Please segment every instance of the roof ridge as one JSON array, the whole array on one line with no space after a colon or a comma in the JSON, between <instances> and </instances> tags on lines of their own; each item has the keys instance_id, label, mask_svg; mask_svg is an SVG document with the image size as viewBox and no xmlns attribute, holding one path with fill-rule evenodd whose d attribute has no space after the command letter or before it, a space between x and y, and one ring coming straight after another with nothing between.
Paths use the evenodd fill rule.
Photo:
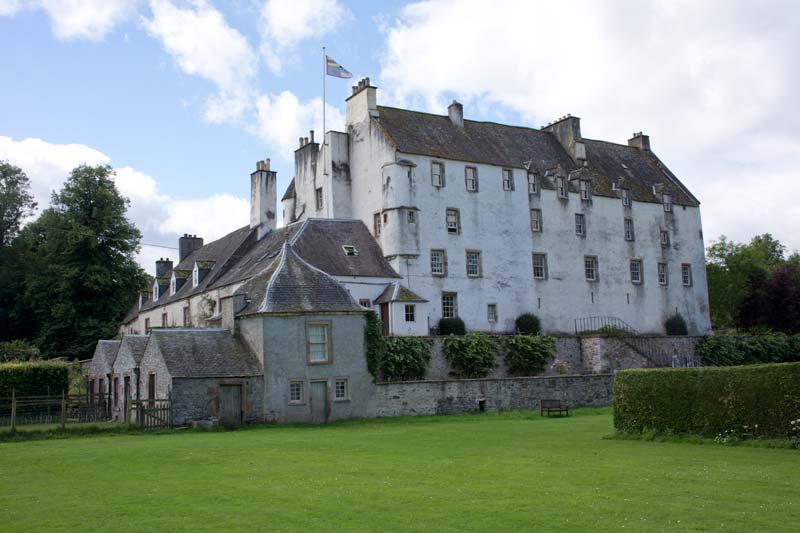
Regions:
<instances>
[{"instance_id":1,"label":"roof ridge","mask_svg":"<svg viewBox=\"0 0 800 533\"><path fill-rule=\"evenodd\" d=\"M477 124L491 124L493 125L511 128L522 129L532 131L539 133L552 135L552 133L548 131L530 126L526 126L502 123L494 121L485 121L470 119L464 119L464 123L469 122ZM449 115L444 115L423 111L414 110L388 106L378 106L379 110L381 108L396 110L411 113L421 114L431 116L449 119Z\"/></svg>"},{"instance_id":2,"label":"roof ridge","mask_svg":"<svg viewBox=\"0 0 800 533\"><path fill-rule=\"evenodd\" d=\"M270 290L271 290L278 275L285 265L287 255L285 252L288 246L290 248L289 242L285 241L282 247L281 254L280 263L274 271L269 280L262 304L259 309L259 312L266 312L269 299ZM277 259L276 257L270 264L270 267Z\"/></svg>"}]
</instances>

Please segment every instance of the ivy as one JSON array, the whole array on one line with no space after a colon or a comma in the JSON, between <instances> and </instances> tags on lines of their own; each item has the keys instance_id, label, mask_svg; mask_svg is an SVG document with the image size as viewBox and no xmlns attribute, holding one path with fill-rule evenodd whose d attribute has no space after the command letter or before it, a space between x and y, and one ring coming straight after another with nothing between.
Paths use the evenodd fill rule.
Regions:
<instances>
[{"instance_id":1,"label":"ivy","mask_svg":"<svg viewBox=\"0 0 800 533\"><path fill-rule=\"evenodd\" d=\"M543 336L518 335L509 338L506 342L508 351L505 360L509 373L513 375L524 376L532 376L543 372L546 364L556 353L555 338Z\"/></svg>"},{"instance_id":2,"label":"ivy","mask_svg":"<svg viewBox=\"0 0 800 533\"><path fill-rule=\"evenodd\" d=\"M368 311L366 315L365 330L364 334L366 355L368 371L376 378L378 378L385 351L385 347L384 338L382 334L382 322L374 311Z\"/></svg>"},{"instance_id":3,"label":"ivy","mask_svg":"<svg viewBox=\"0 0 800 533\"><path fill-rule=\"evenodd\" d=\"M432 343L428 338L414 337L393 337L386 339L384 356L381 367L384 379L391 381L407 381L424 379L431 359L431 349Z\"/></svg>"},{"instance_id":4,"label":"ivy","mask_svg":"<svg viewBox=\"0 0 800 533\"><path fill-rule=\"evenodd\" d=\"M498 347L494 339L484 333L473 332L462 336L453 336L445 338L443 348L445 358L461 377L468 378L478 378L486 376L494 366Z\"/></svg>"}]
</instances>

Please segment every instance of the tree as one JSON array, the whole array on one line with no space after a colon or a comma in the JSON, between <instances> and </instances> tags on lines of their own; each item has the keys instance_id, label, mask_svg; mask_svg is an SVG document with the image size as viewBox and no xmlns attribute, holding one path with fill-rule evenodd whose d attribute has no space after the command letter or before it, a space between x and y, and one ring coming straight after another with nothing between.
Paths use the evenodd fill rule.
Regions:
<instances>
[{"instance_id":1,"label":"tree","mask_svg":"<svg viewBox=\"0 0 800 533\"><path fill-rule=\"evenodd\" d=\"M145 274L134 259L141 237L140 231L125 217L129 202L119 194L112 179L113 170L106 166L89 167L84 165L74 169L60 192L53 194L50 208L46 209L38 220L27 226L21 234L25 271L25 300L38 324L36 343L45 356L89 357L98 338L108 338L116 335L116 328L145 281Z\"/></svg>"},{"instance_id":2,"label":"tree","mask_svg":"<svg viewBox=\"0 0 800 533\"><path fill-rule=\"evenodd\" d=\"M37 205L30 190L30 181L26 174L19 168L5 161L0 161L0 248L9 246L18 233L22 222L25 217L32 215Z\"/></svg>"},{"instance_id":3,"label":"tree","mask_svg":"<svg viewBox=\"0 0 800 533\"><path fill-rule=\"evenodd\" d=\"M742 327L751 328L756 328L760 327L791 334L800 332L800 267L796 263L788 261L776 267L767 279L761 280L755 280L751 283L749 296L744 302L740 311L739 322Z\"/></svg>"}]
</instances>

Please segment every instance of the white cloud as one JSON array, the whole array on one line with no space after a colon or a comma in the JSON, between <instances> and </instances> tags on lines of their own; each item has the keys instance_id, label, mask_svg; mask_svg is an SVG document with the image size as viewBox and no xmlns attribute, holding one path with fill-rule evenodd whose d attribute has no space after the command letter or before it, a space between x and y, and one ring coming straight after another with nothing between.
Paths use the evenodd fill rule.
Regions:
<instances>
[{"instance_id":1,"label":"white cloud","mask_svg":"<svg viewBox=\"0 0 800 533\"><path fill-rule=\"evenodd\" d=\"M33 0L25 2L18 0L0 0L0 16L9 16L14 15L23 9L40 9L45 11L50 19L53 33L58 39L65 40L83 39L93 41L101 41L117 25L132 16L141 0Z\"/></svg>"},{"instance_id":2,"label":"white cloud","mask_svg":"<svg viewBox=\"0 0 800 533\"><path fill-rule=\"evenodd\" d=\"M129 219L134 222L143 234L143 243L176 247L179 236L185 233L196 234L209 242L247 224L249 219L249 200L222 193L199 199L174 199L160 192L157 181L153 177L127 166L116 168L115 182L121 194L130 198ZM24 170L31 181L34 193L41 210L49 205L51 191L60 189L72 169L81 164L111 164L111 158L99 151L81 144L56 144L33 138L16 141L9 137L0 136L0 160L7 160ZM143 246L141 252L137 258L144 268L152 273L154 260L159 257L169 257L177 261L177 251L157 247Z\"/></svg>"},{"instance_id":3,"label":"white cloud","mask_svg":"<svg viewBox=\"0 0 800 533\"><path fill-rule=\"evenodd\" d=\"M260 51L270 69L275 72L280 72L287 57L291 59L298 44L304 40L317 39L334 30L350 16L349 11L336 0L267 0L263 5L259 25L262 37Z\"/></svg>"},{"instance_id":4,"label":"white cloud","mask_svg":"<svg viewBox=\"0 0 800 533\"><path fill-rule=\"evenodd\" d=\"M454 96L464 102L466 118L499 117L506 122L538 126L566 113L581 116L583 135L624 143L634 130L649 133L654 149L702 201L706 239L725 233L739 240L749 239L755 232L770 231L792 248L800 248L800 237L792 230L800 225L800 218L793 199L800 195L800 183L791 167L792 156L800 142L800 106L796 105L800 76L795 67L794 50L800 49L800 6L786 0L760 4L717 0L706 2L645 0L620 6L617 2L578 1L558 3L468 0L413 3L402 9L399 17L384 24L386 42L381 71L382 101L444 113L447 102Z\"/></svg>"},{"instance_id":5,"label":"white cloud","mask_svg":"<svg viewBox=\"0 0 800 533\"><path fill-rule=\"evenodd\" d=\"M312 128L318 136L322 129L322 99L318 98L302 101L290 91L284 91L279 94L268 94L260 96L256 103L258 129L254 132L267 144L277 147L280 157L289 159L294 150L299 147L298 138L307 136ZM326 130L343 130L345 119L340 110L328 104L326 108ZM317 137L318 143L322 137Z\"/></svg>"},{"instance_id":6,"label":"white cloud","mask_svg":"<svg viewBox=\"0 0 800 533\"><path fill-rule=\"evenodd\" d=\"M181 70L187 74L199 76L213 83L217 89L217 93L208 99L205 116L209 122L219 123L239 120L252 104L252 88L258 65L257 55L243 35L227 24L223 14L205 0L193 0L188 7L179 7L170 0L151 0L152 19L143 19L143 26L150 35L159 40Z\"/></svg>"}]
</instances>

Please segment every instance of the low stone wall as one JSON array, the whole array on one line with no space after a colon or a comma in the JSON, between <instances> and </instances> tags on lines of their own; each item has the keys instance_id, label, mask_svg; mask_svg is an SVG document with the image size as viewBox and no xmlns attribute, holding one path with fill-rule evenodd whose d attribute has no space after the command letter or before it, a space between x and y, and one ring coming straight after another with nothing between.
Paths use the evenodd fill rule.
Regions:
<instances>
[{"instance_id":1,"label":"low stone wall","mask_svg":"<svg viewBox=\"0 0 800 533\"><path fill-rule=\"evenodd\" d=\"M182 426L193 420L203 420L219 418L220 401L220 393L219 389L221 385L242 385L243 422L248 423L263 421L262 411L263 385L261 376L242 378L174 378L171 391L173 415L173 425Z\"/></svg>"},{"instance_id":2,"label":"low stone wall","mask_svg":"<svg viewBox=\"0 0 800 533\"><path fill-rule=\"evenodd\" d=\"M412 382L380 383L376 385L375 406L375 417L391 417L417 415L450 414L478 412L482 409L486 411L498 411L522 408L538 409L541 399L559 399L570 407L611 405L613 398L613 375L560 376L523 378L424 381Z\"/></svg>"},{"instance_id":3,"label":"low stone wall","mask_svg":"<svg viewBox=\"0 0 800 533\"><path fill-rule=\"evenodd\" d=\"M585 373L607 373L630 368L649 368L657 366L695 366L696 362L695 348L697 341L702 337L686 336L666 336L630 338L622 337L585 336L580 338L581 349ZM646 357L634 348L637 341L649 343L662 353L665 359L660 361L655 361Z\"/></svg>"}]
</instances>

